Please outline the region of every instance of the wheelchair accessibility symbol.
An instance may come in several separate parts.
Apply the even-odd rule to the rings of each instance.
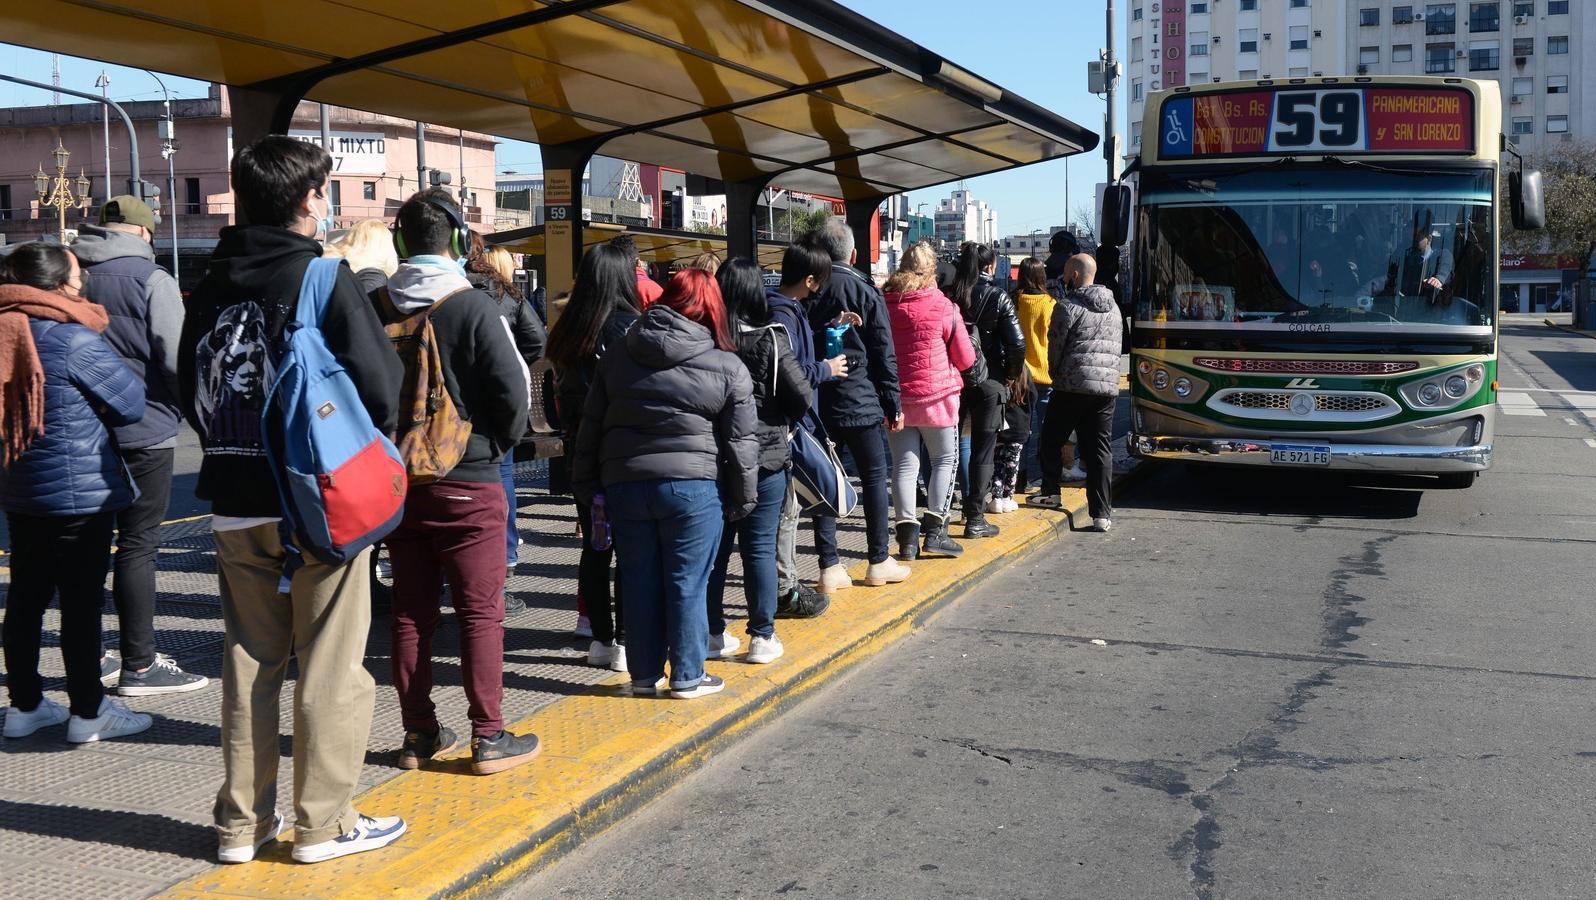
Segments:
[[[1168,112],[1166,117],[1167,123],[1167,129],[1165,135],[1165,143],[1172,145],[1182,145],[1189,141],[1188,136],[1178,114],[1177,110],[1172,108]]]
[[[1190,156],[1193,152],[1194,114],[1193,98],[1171,98],[1164,104],[1161,126],[1161,153],[1165,156]]]

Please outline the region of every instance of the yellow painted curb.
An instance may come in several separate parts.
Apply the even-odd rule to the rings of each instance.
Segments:
[[[966,542],[962,559],[912,562],[913,575],[901,585],[873,588],[857,585],[834,595],[830,610],[820,619],[778,621],[786,655],[768,666],[713,659],[706,667],[727,681],[724,692],[694,701],[631,697],[624,674],[581,694],[551,703],[510,729],[537,733],[544,754],[525,766],[492,776],[470,776],[464,756],[400,775],[360,795],[356,806],[369,815],[403,815],[410,830],[390,848],[317,865],[297,865],[290,862],[288,836],[264,850],[254,863],[211,870],[172,887],[165,896],[339,897],[343,898],[473,896],[501,891],[513,880],[552,861],[658,795],[725,742],[895,642],[973,582],[1050,541],[1085,507],[1085,491],[1065,488],[1063,512],[1031,509],[989,517],[1003,529],[998,537]]]

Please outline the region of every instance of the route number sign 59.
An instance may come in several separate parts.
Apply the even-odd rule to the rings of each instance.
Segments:
[[[1391,85],[1277,89],[1267,85],[1256,89],[1175,95],[1164,100],[1159,111],[1157,141],[1159,157],[1169,159],[1250,155],[1379,154],[1404,153],[1416,154],[1469,153],[1474,147],[1474,96],[1464,89],[1415,87]]]
[[[1296,150],[1333,152],[1338,150],[1361,149],[1365,143],[1362,92],[1341,90],[1282,92],[1277,95],[1269,149],[1276,151]]]

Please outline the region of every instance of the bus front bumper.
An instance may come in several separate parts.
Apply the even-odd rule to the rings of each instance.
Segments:
[[[1305,438],[1291,442],[1245,438],[1192,437],[1132,434],[1127,439],[1129,452],[1139,458],[1228,464],[1344,470],[1434,474],[1483,471],[1491,465],[1492,445],[1487,443],[1469,446],[1429,446],[1341,443],[1320,438]],[[1329,449],[1328,464],[1279,463],[1275,449],[1299,450],[1306,446]]]

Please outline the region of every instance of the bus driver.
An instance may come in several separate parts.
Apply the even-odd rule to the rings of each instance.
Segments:
[[[1419,296],[1425,289],[1435,292],[1431,297],[1438,298],[1442,289],[1452,280],[1454,269],[1453,257],[1450,251],[1432,246],[1432,240],[1441,236],[1430,229],[1428,212],[1424,217],[1425,223],[1414,229],[1412,244],[1400,258],[1394,258],[1390,261],[1387,275],[1372,280],[1364,286],[1364,293],[1371,296],[1396,294],[1400,296]]]

